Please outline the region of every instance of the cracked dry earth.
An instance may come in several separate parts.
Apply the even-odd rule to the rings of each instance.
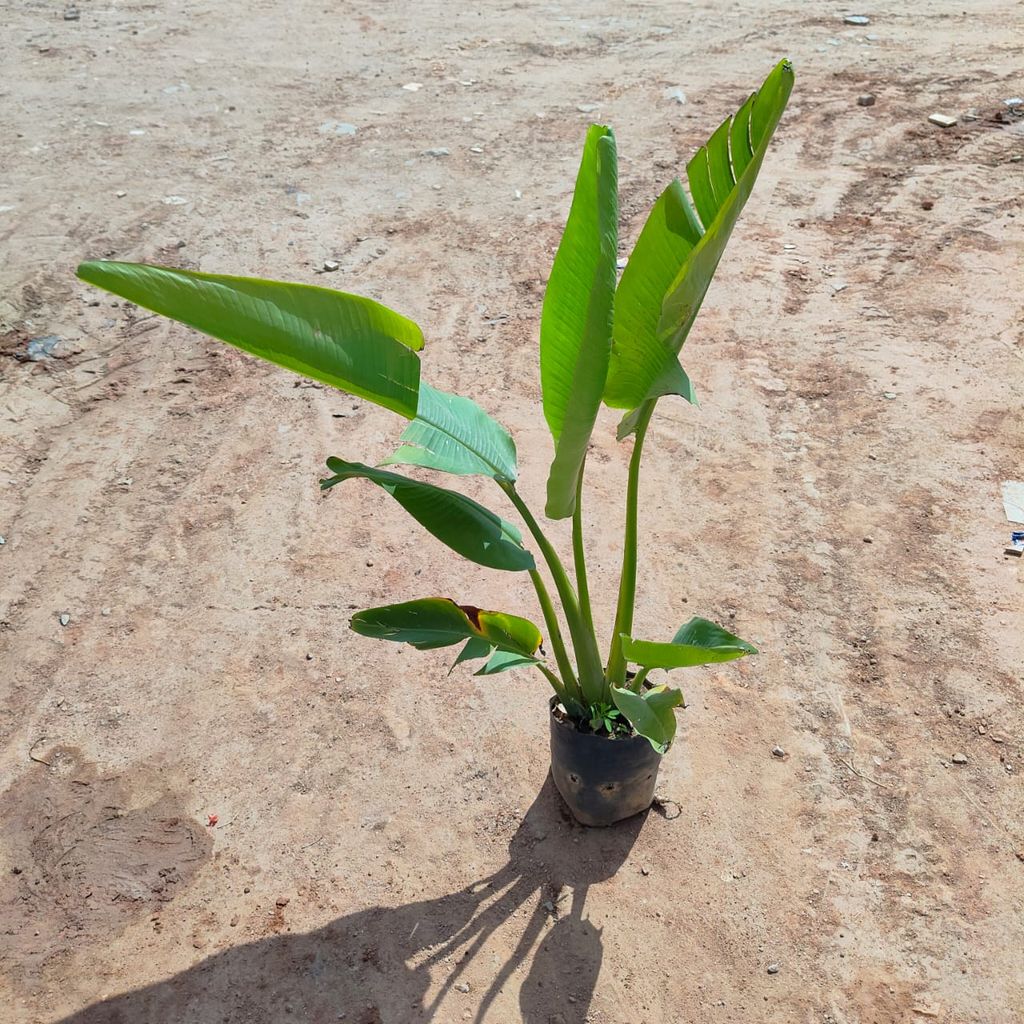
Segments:
[[[1012,1024],[1024,1018],[1024,863],[1021,560],[1008,558],[999,482],[1021,474],[1023,122],[1002,101],[1024,90],[1015,3],[914,1],[871,8],[869,27],[846,26],[832,4],[687,2],[446,5],[80,2],[77,21],[52,4],[29,0],[5,11],[0,114],[0,535],[0,1017],[11,1024],[484,1021],[558,1023]],[[544,684],[524,671],[479,681],[445,658],[365,641],[345,629],[351,608],[435,593],[535,616],[528,581],[455,560],[364,485],[321,497],[315,485],[326,455],[383,458],[400,427],[390,414],[289,376],[76,283],[76,262],[106,256],[329,284],[384,300],[424,325],[430,380],[476,398],[516,434],[526,497],[540,505],[550,445],[539,412],[535,341],[544,281],[565,219],[585,123],[600,119],[618,130],[625,255],[651,201],[722,117],[786,54],[798,70],[791,104],[684,355],[703,407],[662,402],[648,443],[638,620],[657,639],[694,613],[725,622],[763,651],[757,659],[687,673],[679,739],[661,771],[662,812],[601,833],[572,826],[548,783]],[[610,627],[626,456],[606,415],[594,436],[587,510],[600,627]],[[27,342],[51,334],[62,339],[47,359],[26,361]],[[467,491],[505,512],[483,480]],[[926,121],[936,110],[960,119],[947,131]]]

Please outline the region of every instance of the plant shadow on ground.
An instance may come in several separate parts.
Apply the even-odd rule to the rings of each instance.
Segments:
[[[602,960],[601,932],[583,914],[588,886],[611,878],[626,860],[647,817],[647,812],[607,829],[582,828],[571,819],[549,776],[509,843],[509,863],[494,874],[450,895],[391,908],[377,907],[342,917],[311,933],[278,935],[226,950],[165,981],[102,1001],[64,1019],[61,1024],[162,1024],[184,1021],[194,1024],[330,1024],[400,1024],[439,1020],[442,1000],[447,997],[445,1020],[470,1012],[475,1023],[485,1021],[496,997],[520,965],[533,957],[519,993],[521,1019],[528,1024],[582,1024],[587,1019]],[[509,957],[495,970],[471,966],[493,933],[522,908],[527,920]],[[468,995],[455,987],[474,979]]]

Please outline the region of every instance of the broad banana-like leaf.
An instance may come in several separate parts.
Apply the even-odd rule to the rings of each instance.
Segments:
[[[670,643],[653,642],[633,639],[625,635],[621,635],[623,655],[627,661],[648,669],[673,669],[734,660],[758,652],[752,645],[706,619],[694,617],[680,628]]]
[[[681,692],[663,685],[652,688],[641,695],[625,688],[611,687],[613,702],[637,733],[648,739],[654,749],[663,754],[672,742],[676,731],[674,708],[684,703]]]
[[[376,483],[394,497],[423,527],[453,550],[474,562],[492,568],[513,571],[531,570],[537,568],[532,555],[523,548],[521,534],[515,526],[463,495],[434,485],[410,479],[388,471],[331,457],[326,462],[334,476],[321,480],[320,485],[324,491],[348,479],[363,478]]]
[[[677,356],[697,315],[737,219],[752,190],[769,143],[787,103],[795,79],[791,63],[782,60],[736,114],[726,119],[687,165],[687,176],[693,201],[692,207],[678,179],[660,195],[643,229],[625,269],[616,294],[612,352],[603,401],[611,407],[636,410],[643,402],[668,394],[681,394]],[[619,436],[632,432],[636,420],[626,416]]]
[[[578,484],[605,385],[610,350],[617,253],[617,168],[614,135],[609,128],[593,125],[588,132],[567,224],[552,268],[543,304],[540,337],[541,378],[544,414],[554,441],[555,453],[548,477],[546,514],[555,519],[573,515]]]
[[[80,264],[77,273],[81,279],[280,366],[375,403],[409,418],[416,415],[420,365],[416,352],[423,347],[423,335],[416,323],[365,297],[313,286],[250,278],[209,274],[131,263],[96,261]]]
[[[495,650],[485,665],[473,674],[478,676],[498,674],[515,668],[539,664],[540,660],[536,658],[517,653],[499,650]]]
[[[489,657],[495,651],[490,643],[478,637],[474,636],[467,640],[463,648],[449,670],[449,675],[460,664],[465,662]]]
[[[450,646],[465,640],[479,640],[498,650],[531,658],[540,646],[542,638],[538,629],[531,621],[512,615],[459,604],[448,598],[434,597],[364,610],[355,614],[350,621],[351,628],[360,635],[410,644],[421,651]]]
[[[420,380],[417,415],[401,435],[403,443],[383,464],[399,464],[416,465],[461,475],[485,475],[500,481],[514,482],[517,478],[516,447],[507,430],[469,399],[439,391]]]

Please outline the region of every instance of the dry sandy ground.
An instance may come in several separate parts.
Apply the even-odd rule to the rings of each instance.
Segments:
[[[1024,863],[1021,560],[1008,558],[998,482],[1021,474],[1022,123],[1001,102],[1024,91],[1018,4],[969,0],[872,5],[868,28],[845,27],[836,4],[675,2],[449,5],[83,0],[77,21],[49,1],[4,4],[0,202],[1,546],[0,1015],[5,1022],[541,1022],[545,1024],[1017,1022],[1024,1018]],[[474,396],[517,435],[527,497],[540,504],[550,443],[539,415],[535,341],[543,285],[564,219],[586,122],[599,119],[617,128],[626,243],[684,158],[784,54],[798,69],[792,104],[685,355],[704,406],[662,402],[648,447],[639,621],[660,638],[695,612],[730,624],[764,651],[750,662],[689,673],[679,741],[663,766],[664,812],[603,833],[572,826],[547,784],[546,687],[527,672],[481,681],[435,657],[361,639],[346,630],[350,608],[434,593],[536,615],[526,579],[459,562],[362,484],[321,498],[315,484],[326,456],[383,457],[401,426],[391,414],[313,386],[85,288],[71,276],[80,258],[109,256],[324,283],[381,298],[425,326],[429,380]],[[609,627],[626,455],[606,416],[595,437],[588,513],[602,629]],[[61,337],[52,359],[23,361],[29,338]],[[926,122],[933,110],[962,118],[950,131]],[[500,494],[470,480],[469,490],[499,508]]]

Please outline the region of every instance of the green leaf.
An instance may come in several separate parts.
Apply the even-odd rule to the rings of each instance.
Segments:
[[[624,688],[611,686],[612,696],[616,706],[638,734],[648,739],[654,749],[663,754],[672,742],[676,731],[674,708],[682,704],[682,695],[680,691],[663,685],[654,688],[641,695]]]
[[[421,466],[461,475],[485,475],[497,480],[514,482],[517,478],[516,451],[515,445],[507,430],[469,399],[442,392],[421,381],[416,418],[410,423],[401,436],[403,443],[383,464],[404,464]]]
[[[539,659],[518,653],[500,650],[496,650],[491,656],[485,665],[473,674],[479,676],[496,674],[519,667],[536,665],[540,663]]]
[[[495,650],[489,642],[479,637],[474,636],[468,640],[449,670],[449,676],[456,666],[464,662],[489,657]]]
[[[290,370],[375,403],[410,418],[416,414],[420,365],[415,351],[423,348],[423,336],[415,323],[370,299],[314,286],[240,277],[208,274],[139,264],[98,261],[80,264],[77,273],[81,279]]]
[[[609,128],[593,125],[588,132],[567,224],[553,265],[543,303],[540,337],[541,378],[544,414],[554,441],[555,453],[548,478],[546,515],[556,519],[573,515],[578,482],[604,389],[609,357],[616,276],[617,236],[617,173],[614,135]]]
[[[633,639],[622,633],[621,637],[623,654],[628,661],[648,669],[673,669],[734,660],[758,652],[753,646],[706,619],[695,617],[679,628],[671,643],[653,642]]]
[[[425,529],[452,549],[472,561],[491,568],[512,571],[531,570],[537,568],[532,555],[522,547],[521,534],[515,526],[459,493],[359,463],[351,463],[334,457],[327,459],[327,466],[335,475],[321,481],[320,486],[324,491],[348,479],[363,478],[376,483],[394,497]]]
[[[647,400],[678,391],[658,390],[671,380],[672,366],[692,326],[736,222],[752,190],[769,143],[784,110],[793,85],[793,69],[789,61],[782,61],[736,114],[727,118],[686,167],[695,213],[679,180],[674,181],[656,202],[625,269],[616,294],[612,352],[604,395],[606,405],[634,410]],[[620,429],[620,437],[632,432],[635,423],[627,418]]]
[[[490,647],[531,658],[541,644],[541,634],[533,622],[505,613],[483,610],[473,606],[459,605],[448,598],[434,597],[369,609],[356,613],[350,621],[350,627],[359,634],[370,637],[408,643],[420,650],[435,649],[474,639],[485,641]],[[459,658],[464,661],[465,647]]]

